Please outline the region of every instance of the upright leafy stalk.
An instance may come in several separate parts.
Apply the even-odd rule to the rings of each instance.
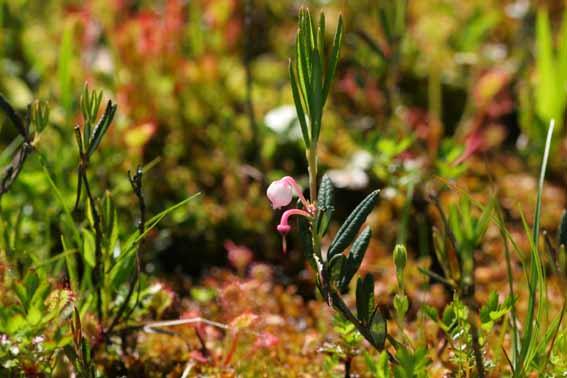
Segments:
[[[375,304],[374,295],[374,281],[371,273],[357,280],[356,297],[357,310],[355,315],[343,300],[342,294],[349,290],[350,283],[361,264],[372,233],[368,227],[357,236],[360,229],[377,202],[379,191],[373,191],[354,209],[339,229],[328,249],[327,253],[323,253],[321,239],[326,233],[334,210],[333,187],[330,178],[324,175],[318,188],[318,170],[317,149],[322,121],[323,109],[329,94],[333,77],[336,70],[343,33],[342,17],[339,20],[330,54],[327,59],[325,52],[325,18],[322,13],[316,28],[308,10],[302,9],[299,16],[299,27],[296,43],[296,61],[289,64],[289,71],[292,92],[306,150],[309,178],[309,202],[304,198],[301,190],[293,178],[287,176],[272,183],[266,192],[275,209],[291,204],[293,190],[299,197],[298,208],[285,210],[277,228],[284,237],[284,253],[285,251],[285,236],[292,230],[288,220],[292,216],[297,217],[300,235],[310,264],[317,271],[316,282],[319,291],[328,304],[354,325],[359,332],[375,349],[383,349],[387,337],[386,320]],[[350,253],[345,256],[344,251],[352,244]]]
[[[92,155],[100,144],[113,119],[118,107],[109,100],[103,114],[95,124],[102,98],[102,91],[98,92],[90,92],[87,85],[85,85],[81,101],[81,109],[84,121],[83,131],[78,124],[75,128],[75,138],[79,151],[78,181],[76,199],[74,209],[77,210],[80,202],[83,184],[86,192],[88,210],[92,217],[92,225],[95,235],[95,255],[94,274],[96,289],[96,298],[97,316],[100,326],[103,322],[103,294],[102,290],[105,270],[102,252],[102,237],[101,220],[97,208],[97,204],[90,188],[89,180],[87,175],[87,171],[90,161]]]
[[[291,87],[306,149],[306,154],[308,165],[310,199],[312,203],[317,203],[317,179],[318,169],[317,148],[322,120],[323,109],[329,94],[332,80],[336,71],[343,34],[343,23],[341,15],[336,30],[329,59],[325,59],[325,17],[322,12],[316,28],[308,9],[301,9],[299,17],[299,28],[296,41],[297,58],[295,63],[290,60],[289,69]]]

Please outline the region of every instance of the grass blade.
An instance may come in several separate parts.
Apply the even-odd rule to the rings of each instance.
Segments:
[[[522,374],[531,361],[537,341],[533,334],[534,328],[535,309],[538,293],[540,302],[537,319],[540,319],[543,308],[544,292],[543,273],[539,254],[538,245],[540,230],[541,207],[543,187],[544,186],[545,176],[553,132],[554,126],[554,121],[552,120],[549,125],[538,184],[538,188],[531,242],[532,244],[531,263],[529,281],[529,291],[528,310],[524,325],[526,329],[522,343],[520,359],[522,365],[518,373]]]

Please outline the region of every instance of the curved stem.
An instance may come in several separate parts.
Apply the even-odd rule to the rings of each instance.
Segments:
[[[302,203],[306,210],[308,210],[312,207],[306,199],[303,194],[302,190],[294,179],[290,176],[285,176],[280,180],[292,186]]]
[[[284,212],[280,220],[280,225],[284,225],[287,226],[289,217],[293,215],[298,215],[303,216],[307,218],[311,218],[311,214],[306,211],[299,209],[291,209]]]

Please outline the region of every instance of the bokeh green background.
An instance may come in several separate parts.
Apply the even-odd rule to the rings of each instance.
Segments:
[[[411,0],[402,12],[397,1],[186,0],[154,1],[116,0],[67,1],[0,0],[0,91],[21,111],[35,98],[50,101],[51,123],[36,146],[48,160],[63,196],[71,202],[75,193],[77,154],[73,140],[73,125],[81,122],[78,101],[84,82],[118,103],[118,116],[92,165],[96,192],[111,191],[124,216],[120,221],[129,226],[136,224],[136,198],[131,194],[126,172],[138,165],[149,165],[144,180],[150,215],[194,193],[203,192],[199,199],[172,217],[150,236],[143,253],[148,269],[196,273],[226,261],[225,241],[232,240],[253,250],[257,258],[283,262],[279,236],[273,231],[277,220],[263,192],[271,180],[291,174],[304,183],[306,172],[302,145],[294,125],[293,103],[287,76],[288,59],[293,56],[298,8],[307,5],[314,14],[325,9],[330,32],[342,13],[346,29],[341,59],[331,98],[327,105],[320,148],[322,172],[331,168],[343,188],[338,192],[345,211],[373,187],[387,188],[393,203],[376,215],[379,240],[389,246],[396,240],[395,231],[408,228],[410,242],[420,245],[401,215],[408,188],[425,184],[438,175],[449,179],[459,177],[468,167],[468,157],[480,152],[488,157],[512,151],[534,167],[543,146],[543,137],[549,118],[558,118],[559,131],[552,161],[552,176],[560,180],[565,163],[560,157],[565,148],[563,126],[566,75],[560,71],[566,54],[562,2],[478,0]],[[51,191],[36,157],[31,159],[12,191],[2,199],[2,211],[24,215],[23,239],[26,251],[46,258],[56,252],[59,242],[47,225],[56,221],[61,209],[55,201],[46,201]],[[16,132],[5,119],[0,117],[0,164],[8,163]],[[544,52],[545,36],[536,44],[538,10],[541,24],[549,23],[549,54]],[[301,265],[301,255],[284,259],[289,267]],[[417,192],[413,205],[418,211],[424,199]]]

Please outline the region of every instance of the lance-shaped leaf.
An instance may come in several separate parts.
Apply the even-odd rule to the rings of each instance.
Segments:
[[[381,311],[376,307],[370,321],[369,330],[372,337],[371,341],[373,346],[379,350],[383,349],[385,343],[387,332],[387,323]]]
[[[300,87],[301,91],[301,95],[307,106],[307,111],[309,111],[310,96],[311,90],[311,75],[310,68],[311,70],[310,56],[305,45],[305,40],[303,36],[303,33],[300,29],[296,38],[296,50],[297,60],[296,64],[297,68],[298,80]]]
[[[309,52],[313,51],[316,47],[316,44],[314,30],[314,25],[310,13],[309,9],[305,8],[303,10],[302,24],[301,27],[305,34],[304,33],[307,48]]]
[[[328,257],[332,258],[335,254],[340,253],[353,241],[358,231],[378,201],[379,189],[369,194],[353,211],[347,218],[343,224],[342,224],[329,248]]]
[[[83,237],[82,256],[85,263],[92,268],[94,268],[96,259],[95,256],[95,239],[93,235],[89,230],[83,229]]]
[[[89,92],[87,83],[85,83],[83,94],[81,100],[81,106],[85,123],[84,126],[84,144],[88,146],[90,144],[90,140],[92,136],[92,125],[96,119],[99,110],[103,95],[102,91],[95,91]]]
[[[337,65],[338,63],[340,50],[342,42],[343,26],[342,15],[339,19],[337,29],[335,33],[332,50],[329,59],[326,69],[326,75],[324,84],[323,89],[323,105],[326,101],[331,87],[331,83],[335,74]]]
[[[321,126],[322,113],[323,107],[322,78],[322,66],[321,57],[317,49],[314,49],[312,55],[312,83],[311,106],[310,112],[312,124],[311,125],[312,129],[312,133],[311,133],[313,144],[316,144],[318,140]]]
[[[333,202],[334,204],[334,187],[331,180],[328,175],[324,175],[321,180],[320,186],[318,194],[318,207],[326,211],[329,209],[334,209]]]
[[[46,102],[40,101],[35,101],[32,106],[31,118],[32,122],[35,126],[36,133],[39,133],[43,131],[47,125],[49,121],[49,117],[50,111],[48,106]]]
[[[301,86],[303,98],[307,106],[307,110],[310,111],[311,79],[311,51],[308,46],[307,41],[307,33],[305,29],[304,14],[304,10],[300,11],[298,36],[297,34],[296,43],[297,66],[299,82]]]
[[[301,127],[302,134],[306,148],[310,148],[311,143],[310,140],[310,136],[304,109],[302,102],[301,96],[299,90],[292,63],[290,60],[289,67],[289,71],[291,86],[298,119]]]
[[[330,179],[327,175],[324,175],[321,181],[318,194],[318,205],[317,228],[318,232],[320,236],[324,236],[328,229],[331,217],[334,211],[334,188],[332,183]]]
[[[344,266],[346,261],[346,257],[342,254],[338,254],[333,257],[327,264],[328,268],[328,275],[329,280],[333,285],[337,286],[342,278]]]
[[[355,241],[349,254],[343,270],[343,276],[340,285],[340,291],[345,292],[348,288],[350,282],[359,268],[362,262],[368,246],[371,236],[372,232],[370,227],[366,227]]]
[[[558,244],[561,245],[566,245],[567,247],[567,213],[564,209],[561,219],[560,224],[558,231]]]
[[[89,145],[87,149],[87,157],[90,157],[95,150],[96,150],[112,121],[117,109],[117,105],[113,104],[109,99],[107,106],[103,115],[95,127],[93,131],[91,140]]]
[[[356,298],[357,316],[360,321],[364,326],[368,325],[375,308],[374,301],[374,282],[372,274],[367,274],[363,279],[359,277],[357,283],[356,294]]]
[[[323,12],[321,12],[320,15],[319,21],[319,25],[317,31],[317,39],[319,54],[322,57],[326,56],[325,55],[325,16]]]

